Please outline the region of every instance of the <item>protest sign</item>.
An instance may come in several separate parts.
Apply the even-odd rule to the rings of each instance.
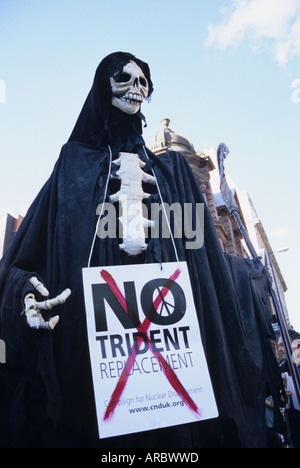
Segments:
[[[195,422],[218,417],[218,412],[204,352],[186,262],[175,263],[155,264],[89,268],[83,270],[83,275],[89,344],[99,431],[100,438],[105,438]]]

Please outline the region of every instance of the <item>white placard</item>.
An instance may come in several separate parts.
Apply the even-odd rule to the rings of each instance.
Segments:
[[[162,270],[160,264],[135,265],[111,267],[102,267],[83,269],[83,277],[90,353],[99,432],[100,439],[217,418],[218,412],[204,352],[186,262],[163,264]]]

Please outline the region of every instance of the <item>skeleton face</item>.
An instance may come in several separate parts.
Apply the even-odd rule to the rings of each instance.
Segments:
[[[147,98],[149,90],[148,82],[142,70],[134,61],[130,61],[127,65],[125,65],[120,75],[115,81],[114,76],[110,78],[113,96],[112,101],[112,105],[120,109],[125,113],[132,115],[136,114],[144,100]]]

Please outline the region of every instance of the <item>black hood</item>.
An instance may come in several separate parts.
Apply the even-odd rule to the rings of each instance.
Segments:
[[[120,138],[123,140],[133,134],[138,135],[142,135],[142,124],[144,117],[141,111],[134,115],[130,115],[126,114],[112,106],[112,93],[110,81],[110,77],[117,76],[122,72],[124,66],[132,60],[141,68],[148,81],[149,88],[148,99],[153,91],[153,85],[148,64],[137,58],[132,54],[125,52],[116,52],[109,55],[102,60],[96,71],[93,84],[69,140],[78,142],[91,144],[98,147],[109,144]]]

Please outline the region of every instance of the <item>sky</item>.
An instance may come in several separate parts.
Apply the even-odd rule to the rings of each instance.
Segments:
[[[191,140],[196,150],[217,146],[224,141],[230,149],[225,168],[239,187],[248,191],[266,231],[274,251],[287,246],[290,251],[276,255],[288,287],[286,297],[292,325],[300,331],[300,315],[298,291],[300,257],[299,246],[300,221],[299,216],[300,125],[300,0],[150,0],[118,0],[0,0],[0,211],[24,214],[51,173],[63,145],[69,137],[91,86],[96,68],[107,54],[119,50],[131,52],[149,64],[155,89],[150,103],[142,106],[148,125],[143,134],[148,147],[161,129],[161,119],[170,118],[172,131],[185,135]]]

